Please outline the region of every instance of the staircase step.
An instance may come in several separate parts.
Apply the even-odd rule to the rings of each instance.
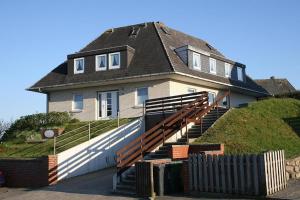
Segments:
[[[136,192],[135,191],[120,189],[116,189],[118,190],[112,192],[115,194],[124,196],[128,196],[132,197],[136,195]]]
[[[170,147],[168,146],[162,146],[158,148],[160,149],[158,150],[165,151],[169,151]]]
[[[165,143],[166,146],[177,145],[186,145],[186,143],[184,142],[171,142],[169,143]]]
[[[124,190],[135,191],[136,188],[135,185],[123,184],[122,183],[117,185],[117,190]]]
[[[136,180],[135,179],[131,179],[123,178],[121,182],[121,184],[128,185],[135,185],[136,181],[135,183]]]
[[[128,174],[127,176],[126,174],[126,179],[129,180],[135,180],[136,176],[135,178],[135,174]]]
[[[149,156],[150,157],[146,159],[148,160],[158,159],[169,158],[169,155],[167,154],[158,154],[154,153],[156,154],[152,154]]]

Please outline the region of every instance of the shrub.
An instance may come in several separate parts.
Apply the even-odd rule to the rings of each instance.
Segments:
[[[9,122],[5,122],[4,120],[0,120],[0,141],[1,139],[5,133],[9,128],[11,125],[11,123]]]
[[[71,116],[66,112],[52,112],[48,113],[40,113],[31,115],[23,116],[19,119],[14,122],[7,131],[7,136],[10,137],[16,137],[17,132],[28,131],[39,131],[39,129],[43,127],[58,126],[62,126],[71,121]]]

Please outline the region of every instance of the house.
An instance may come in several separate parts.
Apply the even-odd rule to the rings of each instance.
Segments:
[[[119,111],[120,117],[134,117],[143,115],[143,103],[145,99],[170,96],[201,91],[209,91],[209,101],[213,101],[216,97],[229,90],[231,91],[230,101],[232,106],[236,106],[253,101],[262,96],[268,95],[267,91],[256,84],[246,73],[246,66],[227,58],[215,48],[207,42],[168,27],[160,22],[145,23],[116,28],[108,29],[97,38],[79,51],[67,56],[67,60],[62,63],[52,71],[32,86],[28,90],[47,94],[47,111],[68,111],[81,120],[95,120],[116,117]]]
[[[261,79],[255,80],[255,82],[267,91],[271,95],[279,95],[291,93],[296,92],[296,90],[292,84],[286,79],[285,78],[279,79],[273,76],[268,79]]]

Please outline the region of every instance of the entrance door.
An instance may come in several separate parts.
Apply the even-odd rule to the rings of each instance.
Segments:
[[[116,91],[108,91],[106,92],[99,92],[98,95],[98,117],[101,119],[106,119],[115,118],[117,117],[118,107],[118,92]]]

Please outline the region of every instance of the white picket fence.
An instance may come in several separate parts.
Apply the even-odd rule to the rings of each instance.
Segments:
[[[269,195],[285,188],[287,184],[285,175],[285,166],[284,151],[275,151],[257,155],[231,155],[217,156],[197,154],[191,154],[188,161],[189,171],[189,184],[191,192],[200,192],[221,193],[245,195]]]

